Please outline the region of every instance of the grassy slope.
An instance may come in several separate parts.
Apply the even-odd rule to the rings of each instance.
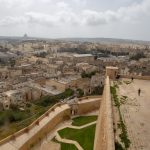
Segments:
[[[4,122],[4,125],[0,125],[0,140],[14,133],[23,128],[27,127],[29,125],[40,116],[50,108],[48,107],[46,108],[34,105],[31,106],[31,107],[24,111],[13,111],[11,110],[0,112],[0,120]],[[11,117],[12,119],[12,115],[16,120],[12,121],[10,124],[9,120],[10,121],[9,119]]]

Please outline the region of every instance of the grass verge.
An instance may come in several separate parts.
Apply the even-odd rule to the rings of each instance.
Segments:
[[[115,105],[117,108],[119,113],[119,117],[120,119],[118,125],[119,128],[121,132],[119,135],[120,138],[122,143],[124,146],[124,148],[122,149],[127,150],[130,146],[131,142],[129,138],[128,137],[127,129],[125,124],[122,118],[121,112],[120,109],[121,104],[122,104],[118,97],[116,88],[118,88],[116,85],[116,84],[113,86],[111,86],[111,92]],[[124,97],[125,99],[127,98],[125,97]]]

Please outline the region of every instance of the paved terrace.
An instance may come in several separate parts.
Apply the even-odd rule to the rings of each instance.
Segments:
[[[70,109],[69,105],[68,104],[64,104],[60,106],[55,108],[55,110],[50,112],[49,115],[45,115],[45,117],[38,122],[38,125],[34,125],[28,132],[23,132],[21,133],[13,139],[9,140],[10,141],[3,144],[0,143],[0,150],[16,150],[21,149],[19,148],[23,145],[31,138],[35,135],[36,135],[36,133],[40,132],[40,130],[46,126],[50,121],[51,120],[61,113],[61,112],[65,110]],[[99,100],[100,98],[101,97],[97,97],[93,98],[83,99],[83,101],[78,102],[80,103],[85,103],[91,101]]]
[[[134,81],[130,84],[128,84],[128,85],[124,83],[120,85],[119,86],[118,95],[123,95],[128,97],[127,103],[125,105],[121,106],[121,110],[123,117],[124,115],[125,124],[126,122],[129,138],[131,141],[131,143],[130,150],[150,150],[150,80],[138,80],[134,79]],[[141,96],[138,96],[138,91],[139,87],[141,90]],[[126,80],[128,79],[124,79],[122,80]],[[130,80],[129,78],[128,81]]]

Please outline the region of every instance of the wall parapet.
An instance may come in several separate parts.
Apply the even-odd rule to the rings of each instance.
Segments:
[[[115,141],[114,137],[113,122],[112,104],[111,100],[110,85],[109,77],[107,76],[105,83],[105,87],[104,88],[102,100],[97,123],[96,127],[96,131],[94,145],[94,150],[115,150]]]
[[[94,95],[92,96],[85,96],[78,99],[80,101],[89,99],[94,98],[101,98],[101,96],[99,95]]]
[[[145,80],[150,80],[150,76],[146,76],[132,75],[127,75],[119,74],[120,78],[126,78],[131,79],[131,78]]]

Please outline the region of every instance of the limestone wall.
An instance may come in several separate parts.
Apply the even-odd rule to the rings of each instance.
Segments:
[[[52,86],[57,87],[55,88],[61,91],[65,91],[65,89],[66,89],[70,86],[67,84],[59,82],[56,80],[49,80],[47,81],[46,82],[47,87],[48,86]]]
[[[84,101],[80,101],[79,103],[78,114],[83,114],[96,110],[100,108],[100,106],[101,98],[99,97],[98,99],[93,102],[92,100],[90,101],[91,100],[87,101],[89,100]]]
[[[120,75],[121,78],[127,78],[131,79],[133,77],[135,79],[148,80],[150,80],[150,76],[145,76],[131,75]]]
[[[115,150],[115,144],[113,128],[113,121],[112,106],[111,99],[110,88],[109,77],[107,77],[106,80],[105,86],[102,99],[101,101],[101,105],[100,110],[96,127],[96,131],[94,145],[94,150]]]

